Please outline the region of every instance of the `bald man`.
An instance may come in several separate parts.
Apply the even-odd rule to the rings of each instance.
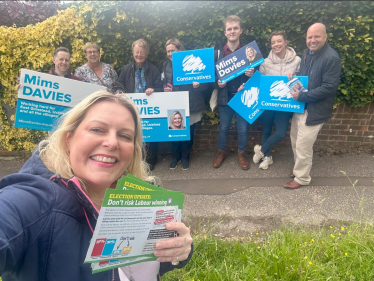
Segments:
[[[306,42],[307,48],[304,53],[297,76],[308,76],[309,78],[307,90],[301,92],[295,86],[291,92],[294,99],[305,103],[305,108],[304,113],[294,113],[291,124],[291,130],[290,134],[295,163],[291,177],[294,178],[282,186],[287,189],[297,189],[304,185],[309,185],[311,181],[310,171],[312,166],[313,152],[313,146],[316,140],[318,134],[324,123],[331,118],[332,113],[340,77],[341,67],[341,61],[338,54],[327,42],[326,26],[321,23],[315,23],[309,27],[307,31]],[[291,72],[287,76],[291,80],[295,73]]]

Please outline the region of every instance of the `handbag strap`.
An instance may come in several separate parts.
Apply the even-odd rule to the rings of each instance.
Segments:
[[[102,85],[105,86],[102,80],[101,79],[93,69],[89,67],[89,66],[87,63],[88,68],[94,73],[99,80]]]

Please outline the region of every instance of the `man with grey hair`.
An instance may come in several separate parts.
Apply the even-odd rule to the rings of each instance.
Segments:
[[[310,171],[312,166],[313,152],[313,146],[316,140],[318,134],[324,123],[330,119],[332,114],[334,102],[338,87],[341,69],[341,61],[338,54],[327,42],[326,26],[321,23],[315,23],[309,27],[307,31],[306,42],[308,49],[305,50],[297,76],[308,76],[308,90],[301,91],[295,87],[291,93],[294,99],[305,103],[305,109],[303,113],[294,113],[291,124],[291,130],[290,134],[295,164],[291,175],[294,179],[287,182],[283,187],[287,189],[297,189],[304,185],[309,185],[311,181]],[[295,73],[291,72],[287,76],[291,80]]]

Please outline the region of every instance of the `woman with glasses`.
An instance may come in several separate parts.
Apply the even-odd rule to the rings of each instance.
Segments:
[[[87,63],[76,70],[75,76],[79,77],[85,82],[105,86],[110,90],[114,82],[117,81],[118,77],[117,73],[111,65],[101,62],[100,61],[100,48],[94,43],[88,42],[84,45],[83,50],[87,59]]]
[[[121,71],[118,82],[122,84],[127,93],[144,93],[149,96],[154,92],[163,92],[163,86],[159,69],[148,60],[147,58],[150,49],[148,43],[143,39],[137,39],[132,45],[133,58],[132,62],[124,66]],[[146,161],[149,165],[151,171],[152,170],[157,162],[158,142],[146,142],[146,149],[147,152]]]

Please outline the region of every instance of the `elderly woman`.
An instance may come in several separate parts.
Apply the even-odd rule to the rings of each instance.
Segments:
[[[182,114],[178,111],[174,111],[171,115],[169,123],[169,129],[173,130],[176,129],[185,129],[186,127],[184,125],[183,118]]]
[[[246,55],[249,62],[251,64],[256,61],[262,58],[262,57],[261,53],[258,53],[253,47],[249,46],[246,49]]]
[[[133,58],[132,62],[124,66],[121,71],[118,81],[125,87],[127,93],[145,93],[150,96],[153,92],[163,92],[162,83],[160,77],[160,72],[157,67],[150,62],[147,58],[150,50],[148,43],[144,39],[140,39],[133,42],[132,46]]]
[[[189,230],[183,223],[177,222],[168,223],[165,228],[179,232],[179,236],[156,243],[155,255],[158,261],[137,264],[92,275],[90,264],[83,264],[92,236],[91,226],[95,227],[106,188],[114,188],[117,180],[127,171],[142,180],[152,180],[147,176],[146,165],[142,160],[142,136],[140,119],[136,108],[132,102],[118,95],[114,95],[105,91],[99,91],[87,97],[67,113],[60,126],[50,137],[48,141],[43,141],[19,173],[7,176],[0,181],[0,276],[5,280],[101,280],[159,280],[159,276],[175,268],[184,266],[190,260],[192,239]]]
[[[202,111],[205,110],[206,104],[205,106],[203,91],[208,88],[208,84],[200,84],[196,82],[188,85],[173,85],[172,53],[180,51],[184,51],[185,49],[181,42],[176,38],[170,38],[165,45],[167,57],[163,64],[161,72],[162,72],[162,79],[165,92],[180,91],[189,91],[190,120],[190,141],[172,141],[172,160],[169,166],[171,169],[175,169],[180,162],[182,162],[182,169],[185,170],[189,169],[190,154],[193,144],[194,131],[196,123],[200,121],[202,117]]]
[[[75,75],[81,78],[85,82],[104,86],[111,89],[113,83],[118,80],[118,75],[112,66],[108,64],[100,62],[100,49],[95,43],[88,42],[84,45],[83,50],[87,59],[87,63],[76,70]]]
[[[160,70],[147,59],[150,49],[148,43],[144,39],[140,39],[133,42],[132,46],[133,58],[132,62],[124,66],[121,71],[118,81],[123,85],[127,93],[143,93],[150,95],[154,92],[163,92],[162,83],[160,77]],[[146,142],[146,161],[149,165],[150,169],[153,170],[157,162],[157,157],[159,142]]]
[[[263,160],[259,166],[262,169],[267,169],[273,162],[272,156],[270,154],[271,148],[284,138],[286,136],[289,124],[289,120],[292,116],[292,113],[288,112],[267,110],[261,114],[262,128],[262,146],[258,145],[254,147],[253,163],[259,163],[263,158]],[[269,75],[286,76],[289,72],[293,72],[298,70],[301,59],[296,54],[293,48],[289,47],[286,35],[284,31],[278,31],[270,34],[269,43],[271,47],[271,51],[265,61],[260,67],[259,71],[264,75]],[[273,125],[275,122],[275,132],[272,134]]]

